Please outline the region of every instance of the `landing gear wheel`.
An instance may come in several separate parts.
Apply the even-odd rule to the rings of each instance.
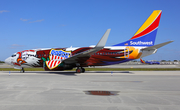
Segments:
[[[77,68],[76,71],[76,73],[81,73],[82,71],[82,69],[81,68]]]
[[[84,73],[85,71],[85,69],[81,67],[82,68],[78,67],[77,66],[76,73]]]
[[[86,72],[85,71],[85,69],[84,68],[80,68],[82,69],[82,73]]]

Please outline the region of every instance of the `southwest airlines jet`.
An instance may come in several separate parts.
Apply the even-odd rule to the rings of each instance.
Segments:
[[[25,50],[14,54],[10,57],[5,60],[6,63],[14,66],[15,69],[21,69],[22,72],[24,72],[24,68],[35,67],[42,67],[45,69],[43,70],[51,71],[55,71],[70,70],[74,68],[78,68],[76,70],[77,73],[85,72],[85,71],[84,67],[93,66],[101,66],[117,64],[129,61],[136,59],[142,58],[149,55],[156,53],[158,48],[159,48],[174,41],[170,41],[155,45],[154,45],[157,32],[161,15],[162,11],[160,10],[155,10],[138,30],[131,39],[127,40],[127,41],[110,46],[105,47],[106,42],[108,38],[111,29],[107,29],[107,30],[100,40],[95,46],[86,47],[72,48],[74,47],[66,48],[47,48],[39,49]]]
[[[161,64],[157,61],[145,61],[140,58],[141,63],[146,64],[151,64],[149,65],[155,64],[159,64],[157,65]]]

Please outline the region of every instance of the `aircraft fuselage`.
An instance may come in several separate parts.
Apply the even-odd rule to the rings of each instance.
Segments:
[[[75,55],[89,50],[90,49],[94,48],[92,47],[72,48],[66,48],[46,49],[39,49],[27,50],[15,53],[10,57],[5,60],[5,62],[11,65],[15,66],[15,68],[19,68],[19,69],[23,68],[32,67],[42,67],[46,70],[63,70],[72,69],[78,65],[81,67],[96,66],[100,66],[116,64],[132,60],[139,58],[141,54],[138,48],[130,47],[126,46],[128,47],[120,47],[122,48],[114,47],[106,47],[95,53],[90,56],[82,57],[80,59],[76,59],[78,62],[78,64],[73,64],[63,63],[63,60],[64,60]],[[58,64],[62,63],[61,65]]]

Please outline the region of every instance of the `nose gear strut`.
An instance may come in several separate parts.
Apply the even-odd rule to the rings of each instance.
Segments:
[[[25,72],[24,68],[22,68],[20,72],[23,73]]]

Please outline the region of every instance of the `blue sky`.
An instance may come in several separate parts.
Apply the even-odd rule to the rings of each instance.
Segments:
[[[180,60],[180,43],[179,45],[180,37],[180,5],[179,7],[180,1],[176,0],[1,0],[0,5],[0,19],[1,23],[0,28],[0,35],[1,39],[0,48],[1,53],[0,58],[3,61],[12,54],[16,52],[28,49],[41,48],[71,47],[69,46],[78,47],[85,46],[96,45],[104,33],[107,29],[111,28],[111,32],[108,39],[106,46],[108,46],[126,41],[132,37],[138,29],[154,10],[162,10],[162,14],[157,35],[155,44],[165,42],[170,40],[174,40],[174,42],[170,44],[159,49],[157,53],[153,55],[143,58],[146,60]]]

